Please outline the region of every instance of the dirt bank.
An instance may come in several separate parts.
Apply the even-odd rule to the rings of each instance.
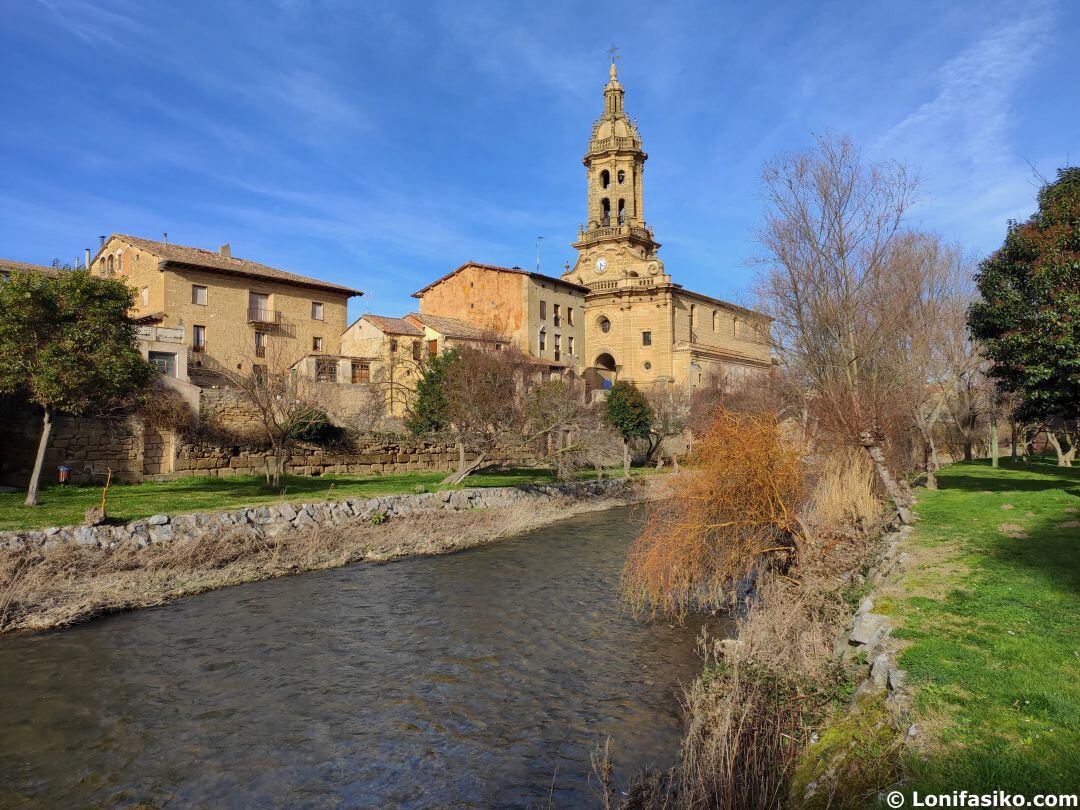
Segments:
[[[143,548],[126,543],[113,548],[84,547],[72,542],[42,547],[25,546],[0,552],[0,633],[43,630],[60,627],[108,613],[163,604],[177,598],[227,586],[361,562],[380,563],[416,555],[431,555],[455,552],[527,532],[571,516],[666,496],[666,483],[647,479],[617,496],[584,498],[565,497],[538,501],[521,501],[505,507],[459,511],[420,512],[384,520],[356,520],[336,526],[315,526],[298,528],[269,537],[246,526],[226,525],[196,537]]]

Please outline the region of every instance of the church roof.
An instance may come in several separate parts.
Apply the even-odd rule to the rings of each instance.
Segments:
[[[233,275],[245,276],[318,289],[354,296],[363,295],[362,291],[334,283],[300,275],[248,260],[203,249],[151,240],[115,233],[114,237],[141,249],[167,263],[186,266]],[[98,253],[104,249],[104,244]]]
[[[516,274],[529,277],[541,281],[555,283],[574,289],[584,294],[589,292],[588,288],[566,280],[537,272],[524,270],[519,267],[506,267],[469,261],[412,294],[413,298],[421,298],[425,292],[444,282],[460,272],[470,267],[488,271]]]

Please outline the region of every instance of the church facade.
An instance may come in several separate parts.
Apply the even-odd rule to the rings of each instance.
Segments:
[[[586,179],[586,220],[573,244],[578,259],[558,278],[520,269],[469,262],[413,294],[420,302],[418,315],[446,317],[470,322],[491,333],[501,335],[540,363],[578,373],[595,389],[605,389],[618,380],[628,380],[643,388],[678,386],[688,389],[721,377],[731,382],[748,375],[766,373],[772,366],[768,317],[756,312],[685,288],[671,279],[658,252],[660,247],[644,217],[644,173],[647,156],[636,126],[624,110],[624,91],[612,63],[601,115],[594,123],[584,160]]]
[[[604,92],[604,110],[594,123],[584,161],[586,176],[586,220],[572,246],[579,252],[575,263],[562,278],[589,289],[584,298],[584,366],[580,371],[598,388],[617,380],[629,380],[643,388],[668,385],[693,386],[718,377],[733,379],[766,372],[772,367],[768,316],[685,288],[673,281],[658,254],[660,246],[644,216],[644,169],[647,156],[635,124],[624,111],[624,92],[613,62]]]

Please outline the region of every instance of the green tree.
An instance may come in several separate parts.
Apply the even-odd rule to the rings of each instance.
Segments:
[[[43,427],[25,504],[36,507],[41,472],[56,413],[80,415],[113,407],[146,386],[153,377],[154,369],[137,351],[136,326],[126,312],[133,303],[134,291],[122,282],[92,277],[87,271],[71,271],[52,276],[30,272],[14,272],[6,282],[0,282],[0,393],[21,393],[44,409]]]
[[[653,410],[644,393],[630,382],[621,381],[615,383],[608,393],[604,410],[605,419],[620,436],[623,443],[623,462],[625,478],[630,476],[630,465],[629,444],[630,440],[648,438],[653,420]]]
[[[1010,223],[1003,246],[980,264],[976,280],[982,300],[970,306],[968,320],[972,335],[982,343],[986,355],[993,363],[990,373],[1003,391],[1018,395],[1020,402],[1016,415],[1018,419],[1063,424],[1066,435],[1076,437],[1071,428],[1080,417],[1080,168],[1060,169],[1056,181],[1043,186],[1038,195],[1038,211],[1024,223]]]
[[[459,348],[451,348],[442,354],[429,358],[424,365],[420,379],[416,382],[415,398],[410,412],[405,419],[405,427],[415,436],[439,432],[445,429],[449,423],[449,407],[446,388],[446,381],[449,370],[460,361],[461,355]]]

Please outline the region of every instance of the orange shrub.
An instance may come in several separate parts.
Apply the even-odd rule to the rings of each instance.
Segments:
[[[750,572],[756,561],[767,553],[786,563],[792,559],[797,522],[796,509],[802,494],[803,474],[800,454],[782,442],[774,415],[735,414],[719,408],[706,433],[695,444],[695,463],[675,480],[673,498],[652,505],[642,531],[631,547],[623,575],[624,594],[635,610],[659,610],[680,615],[693,606],[714,606],[723,602],[733,584]]]

